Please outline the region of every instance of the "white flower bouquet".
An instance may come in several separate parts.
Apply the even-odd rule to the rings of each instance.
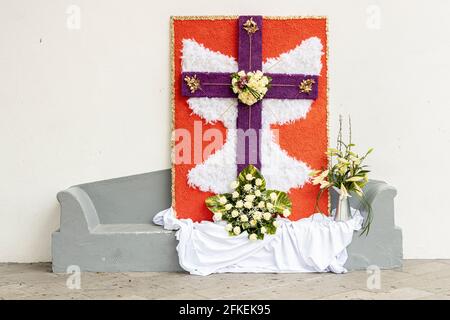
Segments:
[[[220,194],[207,198],[205,202],[209,210],[214,213],[214,220],[218,221],[223,220],[227,222],[225,229],[232,236],[238,235],[243,232],[246,231],[250,240],[264,239],[264,234],[275,234],[277,227],[276,217],[280,215],[287,218],[291,213],[292,204],[289,198],[285,192],[274,190],[266,190],[266,184],[265,180],[258,170],[254,166],[250,165],[240,172],[237,180],[231,183],[232,193]]]

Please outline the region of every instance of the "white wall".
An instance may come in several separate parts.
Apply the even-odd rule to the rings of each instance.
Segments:
[[[361,148],[376,147],[370,162],[374,178],[385,180],[397,187],[399,192],[396,202],[396,223],[403,228],[405,258],[450,258],[449,234],[450,218],[447,190],[450,174],[446,167],[450,160],[450,126],[447,119],[450,112],[449,63],[450,1],[377,1],[373,0],[337,1],[258,1],[164,0],[158,6],[150,1],[103,0],[41,1],[0,0],[0,261],[18,262],[49,261],[51,232],[58,228],[59,219],[55,193],[73,184],[169,168],[169,15],[263,14],[268,15],[328,15],[330,19],[330,105],[332,142],[335,138],[337,113],[352,114],[354,138]],[[69,30],[66,26],[66,9],[71,3],[81,7],[81,30]],[[370,29],[369,5],[377,5],[381,13],[380,29]]]

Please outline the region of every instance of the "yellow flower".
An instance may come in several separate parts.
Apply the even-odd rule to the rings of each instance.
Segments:
[[[318,176],[312,180],[312,184],[314,185],[321,184],[324,178],[320,176]]]
[[[327,181],[321,181],[320,184],[320,189],[324,189],[330,187],[332,184]]]
[[[364,179],[364,177],[360,176],[356,176],[346,179],[347,182],[355,182],[360,181]]]
[[[339,163],[343,163],[347,165],[351,164],[350,163],[347,159],[340,157],[337,158]]]
[[[352,184],[355,190],[354,189],[355,193],[356,193],[360,196],[363,196],[363,192],[359,185],[356,182]]]
[[[345,198],[350,197],[351,197],[348,192],[344,185],[345,184],[341,184],[340,190],[341,194],[341,197]]]
[[[320,170],[311,170],[308,175],[311,177],[313,177],[319,174]]]
[[[329,170],[326,170],[322,172],[319,176],[323,178],[327,177],[329,173]]]
[[[346,165],[342,165],[341,167],[340,165],[339,172],[339,173],[343,175],[344,174],[347,172],[348,168]]]

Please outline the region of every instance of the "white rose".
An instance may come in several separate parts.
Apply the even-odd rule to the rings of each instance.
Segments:
[[[252,189],[252,185],[251,184],[247,184],[245,185],[244,186],[244,191],[250,191]]]
[[[236,210],[234,210],[231,212],[231,216],[234,218],[236,218],[239,214],[240,213]]]
[[[242,208],[243,206],[243,201],[241,200],[239,200],[237,201],[235,206],[237,207],[235,208]]]
[[[244,207],[248,209],[252,208],[253,206],[252,202],[247,201],[244,203]]]
[[[238,75],[238,76],[242,77],[246,75],[245,71],[242,70],[237,73]]]
[[[224,197],[220,197],[219,199],[219,203],[223,205],[227,203],[227,199]]]
[[[283,216],[287,218],[288,217],[289,217],[291,213],[289,209],[287,209],[287,208],[283,210]]]
[[[253,241],[257,240],[257,235],[253,233],[249,236],[249,240]]]
[[[248,217],[246,215],[242,215],[241,214],[240,219],[242,222],[247,222],[248,221]]]
[[[231,231],[233,229],[232,224],[227,224],[225,228],[226,231]]]
[[[263,86],[267,86],[269,84],[269,80],[265,75],[261,80],[261,82]]]
[[[232,193],[232,197],[234,198],[238,198],[239,196],[239,192],[235,191]]]
[[[241,230],[239,226],[237,226],[233,228],[233,231],[235,235],[239,235],[241,232]]]
[[[261,186],[262,184],[262,179],[258,178],[255,180],[256,187],[257,186]]]
[[[271,192],[273,193],[270,193],[270,199],[273,201],[275,201],[277,198],[278,197],[276,193],[275,192]]]
[[[245,104],[250,106],[257,102],[258,100],[247,90],[239,93],[238,98],[241,101]]]
[[[257,221],[252,219],[251,221],[250,219],[250,224],[251,226],[255,226],[257,223]]]
[[[258,211],[253,214],[253,218],[257,220],[260,220],[262,216],[262,213]]]
[[[214,220],[216,221],[220,221],[222,218],[222,213],[220,212],[218,212],[214,214]]]
[[[256,190],[255,192],[255,196],[260,197],[261,195],[261,191],[260,190]]]
[[[265,212],[263,215],[264,219],[266,220],[270,220],[272,216],[270,212]]]
[[[262,228],[260,230],[262,234],[265,234],[267,231],[268,230],[264,227],[260,227]]]
[[[258,204],[258,208],[264,208],[265,206],[265,202],[264,201],[260,201]]]
[[[273,204],[268,202],[267,204],[266,202],[266,205],[267,209],[271,210],[273,208]]]
[[[246,180],[250,181],[254,179],[252,178],[254,178],[252,174],[250,174],[250,173],[246,175]]]
[[[225,210],[229,211],[230,209],[231,211],[232,205],[233,204],[228,203],[225,205]]]
[[[249,195],[251,194],[245,196],[245,201],[252,202],[254,201],[255,197],[255,195]]]
[[[274,220],[276,221],[273,221],[273,226],[278,227],[279,223],[278,225],[278,221]]]
[[[239,182],[235,180],[236,181],[231,182],[230,187],[233,189],[237,189],[235,188],[239,187]]]

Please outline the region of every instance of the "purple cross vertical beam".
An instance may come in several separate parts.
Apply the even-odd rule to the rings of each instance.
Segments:
[[[260,170],[261,166],[260,137],[260,133],[262,122],[262,102],[261,100],[250,106],[246,105],[238,100],[237,137],[237,170],[239,174],[247,165],[252,164]],[[262,70],[262,16],[240,16],[238,20],[239,39],[238,54],[238,69],[247,72],[251,71]],[[244,28],[244,24],[251,19],[255,22],[258,29],[256,32],[249,32]]]

